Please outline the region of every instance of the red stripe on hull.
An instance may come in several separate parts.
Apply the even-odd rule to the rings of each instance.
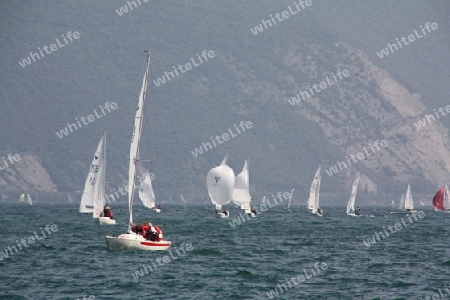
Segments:
[[[141,242],[142,245],[149,246],[169,246],[172,244],[168,243],[163,243],[165,244],[159,243],[145,242]]]

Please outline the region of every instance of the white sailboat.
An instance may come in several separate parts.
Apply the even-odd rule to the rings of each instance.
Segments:
[[[402,196],[400,200],[399,211],[390,212],[393,214],[398,213],[411,213],[416,212],[418,211],[414,210],[414,206],[413,199],[411,191],[410,184],[408,183],[407,189],[405,194],[403,195]]]
[[[139,197],[145,207],[151,209],[155,208],[155,195],[152,186],[151,178],[149,173],[145,172],[142,176],[143,180],[141,180],[141,185],[139,189]]]
[[[311,213],[316,215],[319,216],[323,216],[323,211],[320,209],[319,202],[320,183],[321,179],[321,164],[316,172],[310,188],[310,195],[308,201],[308,208],[311,212]]]
[[[79,213],[92,213],[93,218],[99,219],[99,224],[104,225],[112,225],[116,224],[116,220],[106,217],[101,216],[103,209],[106,204],[105,191],[106,181],[105,183],[106,165],[106,132],[104,132],[99,142],[90,167],[81,199],[79,209]]]
[[[136,171],[139,160],[139,149],[145,110],[144,109],[147,86],[150,61],[150,54],[147,50],[147,67],[144,76],[141,90],[135,114],[134,127],[131,141],[130,150],[128,198],[129,210],[129,223],[127,233],[122,234],[117,237],[106,235],[106,242],[110,250],[167,250],[171,245],[171,241],[164,241],[162,231],[159,235],[159,239],[156,241],[147,240],[143,235],[135,233],[131,229],[133,225],[133,205],[136,180]]]
[[[251,208],[251,201],[252,199],[249,193],[249,179],[248,160],[246,160],[243,167],[242,172],[235,177],[235,184],[233,192],[233,202],[237,205],[242,209],[243,209],[245,213],[254,218],[256,215]]]
[[[346,214],[349,216],[360,216],[359,211],[355,211],[355,203],[356,195],[359,185],[360,180],[360,176],[358,176],[354,181],[352,187],[351,195],[350,196],[347,206]]]
[[[22,193],[19,198],[19,202],[25,202],[25,195],[26,194]]]
[[[73,200],[71,196],[69,195],[71,194],[66,194],[68,195],[68,199],[69,203],[73,203]]]
[[[292,190],[290,192],[290,197],[287,204],[283,209],[288,212],[291,212],[290,209],[291,204],[293,196],[294,188],[292,188]]]
[[[27,204],[32,205],[33,204],[30,194],[27,194],[27,201],[26,199]]]
[[[216,207],[216,213],[218,217],[223,218],[229,218],[229,212],[225,210],[221,211],[223,205],[230,203],[233,197],[233,192],[235,184],[235,176],[233,171],[226,163],[226,156],[220,165],[209,170],[207,174],[206,181],[208,193],[211,201]]]

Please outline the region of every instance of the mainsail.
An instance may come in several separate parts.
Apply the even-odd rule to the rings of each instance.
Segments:
[[[79,210],[80,213],[93,213],[93,217],[99,217],[95,214],[99,211],[97,207],[99,205],[100,201],[104,201],[105,191],[105,177],[104,170],[101,169],[105,167],[103,161],[105,153],[105,144],[106,134],[105,132],[99,142],[98,146],[91,164],[81,199]]]
[[[144,114],[144,108],[147,85],[148,74],[150,63],[150,56],[148,53],[147,58],[147,67],[144,76],[141,91],[139,96],[138,103],[135,114],[135,119],[130,148],[129,175],[128,186],[129,220],[129,227],[133,223],[133,219],[132,210],[134,194],[135,186],[136,175],[136,171],[139,159],[139,148],[142,130]]]
[[[414,208],[413,200],[411,192],[410,184],[408,184],[408,185],[404,200],[404,208],[408,210],[413,210]]]
[[[233,191],[235,184],[235,178],[233,170],[228,166],[226,164],[226,156],[220,165],[216,167],[211,169],[207,174],[206,182],[209,196],[212,203],[216,205],[216,209],[220,210],[223,207],[221,206],[231,202],[233,195]]]
[[[312,213],[316,214],[318,212],[319,204],[319,194],[320,188],[321,174],[320,176],[321,170],[321,164],[315,174],[315,176],[312,182],[310,190],[310,195],[308,201],[308,209],[310,209]]]
[[[249,178],[248,161],[246,160],[241,173],[235,177],[235,184],[233,192],[233,202],[238,205],[245,210],[245,213],[251,213],[251,209],[250,205],[251,197],[249,193]]]
[[[27,194],[27,204],[32,205],[32,200],[30,194]]]
[[[435,210],[446,210],[450,208],[450,204],[449,193],[447,184],[445,184],[443,188],[440,188],[433,198],[433,199],[432,203],[435,208]]]
[[[360,180],[360,176],[358,176],[353,182],[351,194],[347,205],[347,210],[346,212],[347,214],[354,213],[355,209],[354,205],[355,205],[356,194],[357,192]]]
[[[150,209],[155,207],[155,197],[154,192],[152,186],[150,174],[147,172],[145,172],[142,177],[143,177],[139,191],[139,197],[142,201],[144,206]]]
[[[290,209],[291,204],[293,196],[294,188],[292,188],[290,192],[290,197],[287,204],[286,209]]]

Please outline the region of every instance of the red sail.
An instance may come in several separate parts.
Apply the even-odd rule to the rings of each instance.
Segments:
[[[438,190],[438,191],[433,198],[433,205],[436,209],[440,210],[444,210],[444,200],[445,190],[446,189],[442,188]]]

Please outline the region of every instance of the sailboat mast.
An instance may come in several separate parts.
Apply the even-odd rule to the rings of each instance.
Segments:
[[[142,129],[144,114],[145,100],[148,78],[148,74],[150,62],[150,52],[146,50],[147,56],[147,66],[142,85],[141,91],[139,96],[138,105],[136,109],[134,126],[132,136],[130,151],[129,176],[129,188],[128,192],[129,208],[129,222],[130,220],[129,228],[133,222],[132,207],[133,203],[135,186],[136,174],[136,169],[138,164],[139,156],[139,148]]]

